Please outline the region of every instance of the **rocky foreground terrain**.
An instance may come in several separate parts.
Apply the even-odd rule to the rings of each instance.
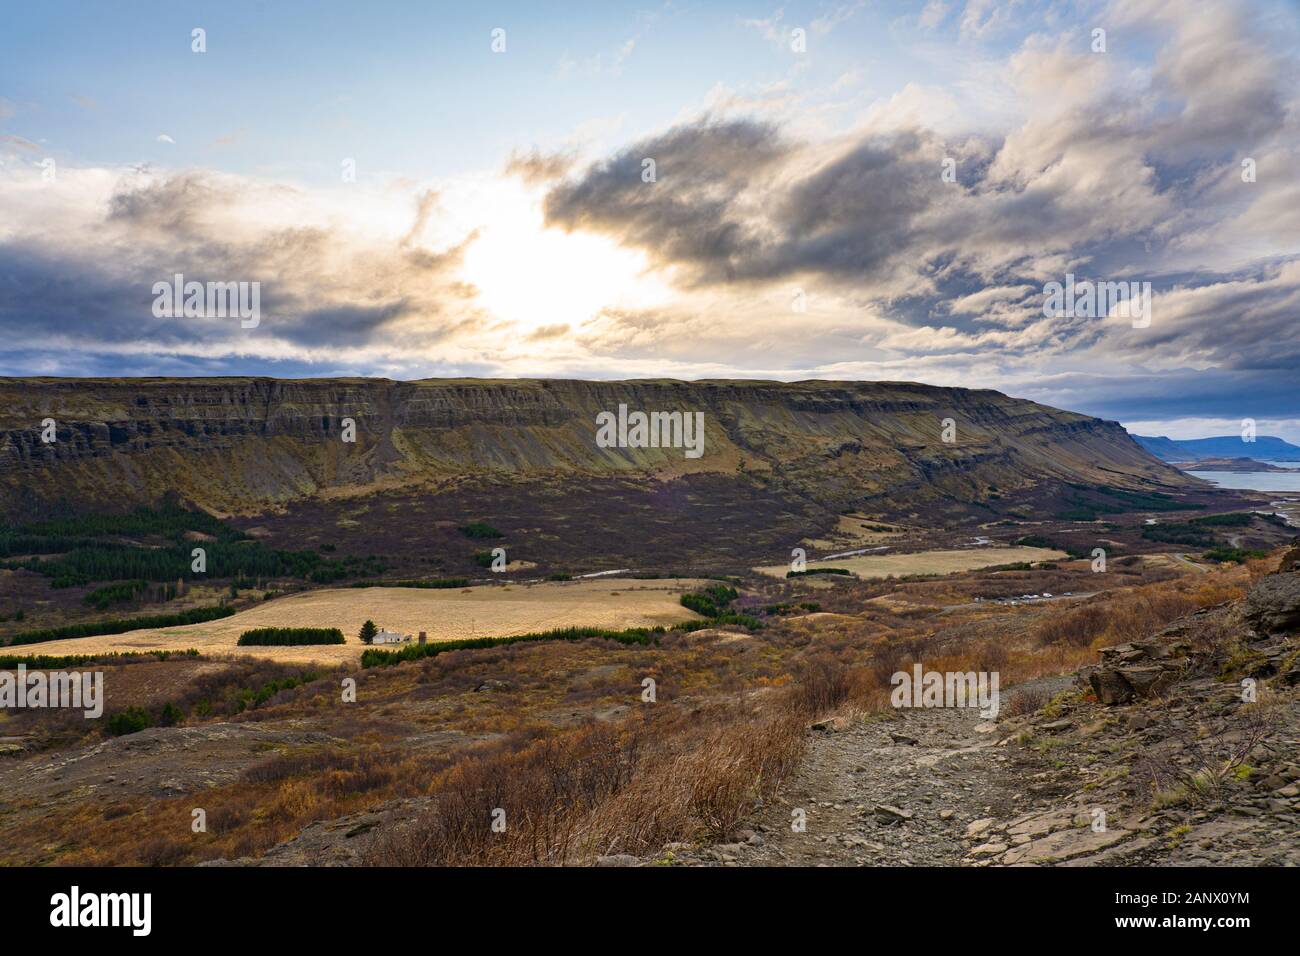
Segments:
[[[1070,675],[1038,679],[1004,692],[999,717],[985,721],[975,710],[933,709],[866,711],[851,708],[810,725],[802,765],[777,793],[723,843],[668,843],[652,856],[617,854],[590,859],[597,866],[1227,866],[1300,865],[1300,553],[1298,548],[1282,570],[1257,582],[1247,599],[1197,611],[1147,639],[1105,648],[1099,662]],[[367,863],[377,834],[401,834],[431,801],[417,798],[311,825],[261,857],[212,861],[206,865],[357,865]]]
[[[746,866],[795,865],[923,866],[928,865],[1219,866],[1300,865],[1300,553],[1298,548],[1276,573],[1259,581],[1246,600],[1197,612],[1143,641],[1106,648],[1100,662],[1070,677],[1037,681],[1004,694],[1006,708],[997,720],[982,720],[974,710],[932,709],[844,716],[816,723],[803,767],[777,800],[732,842],[708,846],[668,845],[653,859],[602,857],[601,865],[660,864]],[[807,821],[802,833],[793,829],[791,816],[801,810]],[[1242,701],[1245,688],[1253,690],[1254,702]]]

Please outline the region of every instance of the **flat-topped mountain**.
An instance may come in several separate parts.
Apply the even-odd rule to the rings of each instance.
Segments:
[[[0,481],[6,517],[47,509],[57,502],[120,508],[176,495],[215,511],[249,514],[304,499],[344,497],[396,489],[436,489],[487,478],[498,484],[583,478],[661,479],[700,474],[775,490],[840,511],[870,501],[914,504],[928,500],[976,501],[1050,480],[1136,489],[1184,489],[1204,487],[1146,452],[1117,424],[984,390],[879,382],[475,380],[457,379],[400,382],[383,379],[159,378],[119,379],[0,378]],[[600,414],[618,417],[622,413],[679,412],[703,423],[703,448],[696,458],[680,447],[638,447],[634,428],[612,447],[598,440]]]
[[[1194,461],[1202,459],[1230,459],[1244,456],[1259,460],[1300,461],[1300,448],[1276,436],[1260,436],[1249,442],[1238,435],[1220,436],[1197,439],[1174,440],[1164,436],[1154,437],[1134,435],[1134,439],[1150,452],[1165,461]]]

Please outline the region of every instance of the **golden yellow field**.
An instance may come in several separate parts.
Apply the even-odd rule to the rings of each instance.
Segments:
[[[430,641],[519,634],[575,626],[591,626],[615,629],[672,624],[699,616],[681,606],[679,594],[701,585],[701,581],[677,579],[635,581],[608,579],[481,587],[452,590],[400,588],[321,589],[273,600],[223,619],[199,624],[24,645],[23,653],[56,655],[194,648],[206,654],[227,653],[293,662],[340,663],[355,661],[364,648],[356,639],[362,623],[369,618],[382,628],[415,635],[426,630]],[[239,647],[236,643],[241,633],[255,627],[339,627],[348,641],[343,645],[284,647]]]
[[[824,561],[807,561],[808,568],[824,567],[844,568],[860,578],[884,578],[892,575],[898,577],[921,574],[945,574],[1019,562],[1033,562],[1068,558],[1067,553],[1056,550],[1028,547],[1010,547],[1006,548],[972,548],[897,554],[861,555]],[[788,564],[759,567],[755,571],[782,579],[790,569]]]

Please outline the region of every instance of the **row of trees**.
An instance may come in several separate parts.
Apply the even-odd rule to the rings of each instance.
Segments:
[[[241,646],[276,646],[344,644],[345,639],[340,629],[334,628],[305,628],[266,627],[245,631],[236,642]]]

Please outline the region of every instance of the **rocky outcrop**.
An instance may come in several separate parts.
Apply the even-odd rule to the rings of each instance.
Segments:
[[[1202,485],[1144,452],[1119,425],[987,391],[875,382],[440,380],[397,382],[380,379],[90,379],[0,378],[0,501],[7,513],[62,500],[128,505],[154,502],[169,491],[217,511],[256,511],[300,498],[459,481],[469,477],[619,476],[661,478],[701,472],[754,478],[838,510],[874,498],[914,504],[929,499],[980,501],[994,484],[1005,492],[1050,479],[1136,488],[1191,489]],[[704,455],[687,459],[679,448],[598,448],[595,415],[623,405],[632,410],[704,413]],[[345,419],[355,424],[356,443],[343,441]],[[43,441],[43,428],[52,418],[57,441]],[[956,433],[943,439],[947,419]]]
[[[1082,668],[1074,677],[1078,687],[1092,691],[1099,703],[1108,706],[1128,704],[1148,698],[1165,696],[1171,687],[1188,676],[1219,674],[1224,665],[1223,647],[1197,647],[1188,637],[1204,627],[1207,621],[1219,618],[1229,611],[1229,605],[1220,605],[1196,612],[1144,640],[1102,648],[1099,663]],[[1247,626],[1233,665],[1242,671],[1240,676],[1261,679],[1281,675],[1281,682],[1289,686],[1300,683],[1300,661],[1291,635],[1300,630],[1300,572],[1290,571],[1271,574],[1255,583],[1240,606],[1231,605],[1231,617]]]
[[[1100,663],[1080,670],[1076,676],[1076,683],[1084,689],[1091,689],[1101,704],[1116,705],[1162,694],[1185,673],[1190,665],[1190,644],[1183,638],[1190,624],[1197,616],[1189,619],[1175,624],[1148,639],[1104,648],[1100,652]]]
[[[1246,619],[1256,630],[1267,634],[1293,632],[1300,629],[1300,572],[1283,575],[1275,575],[1262,581],[1252,591],[1247,601]]]
[[[1266,635],[1291,633],[1300,630],[1300,571],[1297,567],[1297,548],[1284,557],[1281,571],[1263,578],[1251,591],[1246,600],[1244,615],[1247,622],[1258,633]]]

